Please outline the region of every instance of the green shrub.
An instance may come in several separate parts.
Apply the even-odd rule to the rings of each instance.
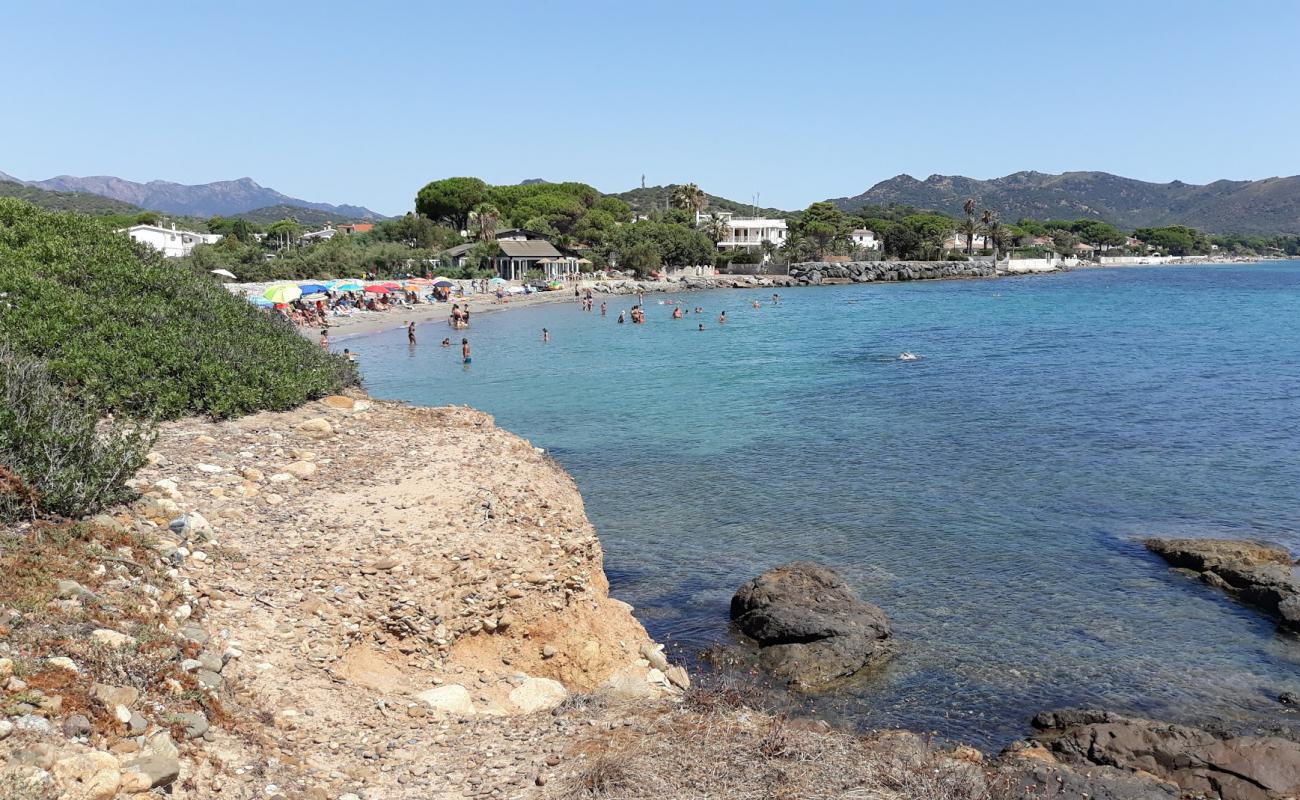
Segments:
[[[196,413],[225,418],[261,410],[284,410],[358,382],[354,366],[301,337],[287,321],[273,317],[236,298],[212,279],[177,264],[82,215],[44,211],[22,201],[0,198],[0,338],[17,351],[45,362],[53,379],[100,411],[126,414],[139,418],[173,418]]]
[[[101,420],[97,408],[86,398],[65,393],[43,365],[0,344],[0,521],[40,513],[77,517],[97,511],[104,506],[127,499],[130,493],[125,483],[142,465],[153,438],[152,425]]]

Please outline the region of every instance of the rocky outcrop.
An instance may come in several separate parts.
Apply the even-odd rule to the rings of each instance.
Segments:
[[[889,620],[882,609],[860,599],[833,569],[806,562],[793,562],[773,568],[745,584],[733,596],[730,608],[731,617],[741,631],[758,643],[760,666],[779,679],[799,688],[819,689],[886,659],[891,653]]]
[[[1286,739],[1260,736],[1223,737],[1204,730],[1092,710],[1069,710],[1040,714],[1032,722],[1039,731],[1035,738],[1055,759],[1073,767],[1093,766],[1114,768],[1174,784],[1184,791],[1222,800],[1269,800],[1295,796],[1300,790],[1300,744]]]
[[[1294,574],[1291,554],[1283,547],[1273,544],[1253,541],[1214,539],[1149,539],[1144,542],[1147,548],[1177,568],[1190,571],[1207,583],[1228,592],[1243,602],[1278,616],[1282,629],[1300,632],[1300,580]]]
[[[792,264],[789,269],[789,276],[801,285],[819,285],[825,283],[859,283],[964,278],[987,278],[996,276],[996,269],[991,261],[942,262],[894,261],[870,261],[838,263],[816,262]]]
[[[591,288],[595,293],[617,295],[629,295],[670,292],[700,291],[718,289],[744,289],[784,287],[801,284],[795,279],[785,275],[717,275],[696,277],[692,276],[673,277],[657,280],[640,280],[629,278],[618,280],[607,280],[595,282]]]

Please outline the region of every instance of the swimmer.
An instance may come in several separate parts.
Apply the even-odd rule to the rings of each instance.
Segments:
[[[760,308],[760,304],[758,300],[754,300],[752,304],[752,308],[758,309]]]
[[[682,310],[679,306],[673,309],[672,318],[675,319],[681,319],[683,315],[682,314]]]
[[[905,351],[899,356],[898,360],[903,361],[912,361],[919,360],[919,356],[909,351]]]
[[[719,324],[726,324],[726,314],[725,310],[721,312],[719,319]]]
[[[780,298],[778,293],[773,293],[772,298],[773,305],[779,304]]]
[[[699,324],[698,329],[700,331],[704,331],[705,329],[703,323]]]
[[[601,311],[601,316],[605,316],[607,309],[606,303],[603,300],[600,307]]]
[[[543,343],[549,343],[550,339],[549,332],[547,328],[543,328]]]
[[[445,348],[451,346],[451,340],[448,338],[444,338],[441,343],[441,346]]]
[[[343,352],[344,357],[350,362],[355,361],[355,354],[350,351],[349,349],[345,348]]]
[[[617,321],[618,324],[625,324],[625,314],[621,309]]]
[[[463,364],[471,364],[471,349],[467,338],[462,338],[462,346]]]

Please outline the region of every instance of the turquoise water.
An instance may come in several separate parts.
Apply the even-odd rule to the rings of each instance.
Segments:
[[[1276,693],[1300,688],[1300,644],[1274,634],[1274,622],[1166,569],[1134,541],[1147,535],[1261,537],[1300,548],[1300,261],[1269,265],[1108,269],[1017,279],[787,289],[775,308],[768,292],[724,291],[682,296],[707,311],[675,322],[653,296],[646,326],[615,325],[616,312],[636,301],[611,297],[608,318],[567,304],[476,316],[472,333],[474,365],[463,368],[457,351],[436,346],[449,329],[429,323],[412,350],[400,329],[341,343],[358,351],[372,393],[422,404],[466,403],[494,413],[499,424],[548,449],[576,478],[605,547],[613,594],[633,604],[646,628],[690,659],[711,643],[731,641],[726,606],[737,585],[774,564],[799,557],[832,564],[894,620],[901,653],[884,672],[816,702],[817,712],[865,728],[900,725],[995,746],[1025,733],[1032,713],[1083,703],[1183,721],[1247,726],[1287,722]],[[923,355],[918,362],[897,361],[904,349]]]

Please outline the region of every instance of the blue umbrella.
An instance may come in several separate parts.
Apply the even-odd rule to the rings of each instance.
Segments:
[[[298,285],[303,295],[308,295],[312,294],[325,293],[329,291],[329,287],[320,284],[312,283],[306,283]]]
[[[275,303],[261,296],[249,298],[249,299],[252,304],[259,307],[273,307]]]

